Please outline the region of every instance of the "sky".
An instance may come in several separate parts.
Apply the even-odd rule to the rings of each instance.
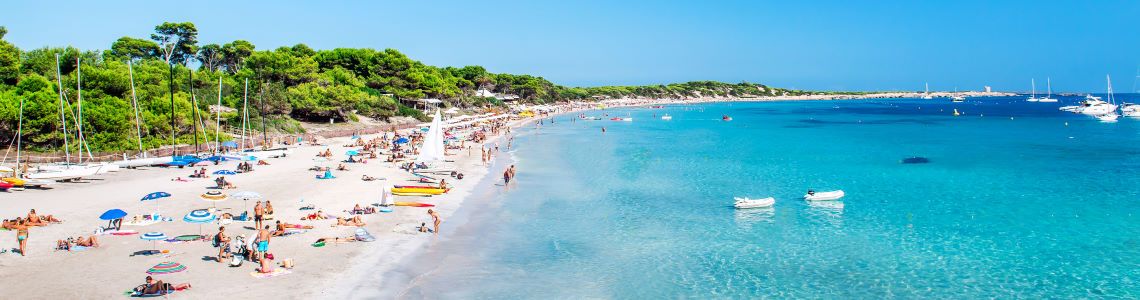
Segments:
[[[224,43],[238,39],[248,40],[262,50],[303,43],[319,50],[346,47],[393,48],[427,64],[439,66],[484,65],[490,72],[539,75],[561,85],[578,86],[658,84],[699,80],[764,83],[771,86],[810,90],[921,90],[928,81],[932,90],[980,90],[985,84],[1004,91],[1028,91],[1032,77],[1043,87],[1046,78],[1052,78],[1054,92],[1104,92],[1106,73],[1112,76],[1116,91],[1134,90],[1140,59],[1140,1],[668,1],[454,1],[432,0],[400,1],[228,1],[196,0],[177,7],[174,1],[62,1],[15,1],[2,5],[0,24],[10,30],[5,39],[24,49],[68,45],[84,49],[106,49],[121,36],[145,38],[163,21],[192,22],[199,28],[199,43]]]

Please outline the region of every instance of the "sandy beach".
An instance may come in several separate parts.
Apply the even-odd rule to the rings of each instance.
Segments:
[[[309,168],[316,165],[336,167],[337,162],[315,162],[316,154],[329,148],[335,160],[344,159],[350,138],[334,138],[320,141],[326,145],[296,146],[288,157],[266,159],[271,165],[257,166],[252,173],[227,176],[238,188],[224,192],[256,191],[273,203],[275,220],[315,227],[303,233],[272,239],[270,250],[277,263],[291,258],[296,265],[289,274],[266,278],[252,277],[257,264],[248,262],[238,268],[214,261],[217,250],[207,241],[151,243],[137,236],[98,235],[101,246],[78,251],[53,250],[57,240],[82,235],[87,236],[106,223],[97,217],[106,210],[118,208],[132,215],[158,213],[174,220],[145,226],[123,226],[142,233],[156,231],[172,237],[200,232],[208,237],[218,232],[218,223],[199,225],[182,222],[182,216],[193,210],[212,207],[198,196],[214,186],[213,178],[192,179],[190,168],[148,168],[120,171],[73,183],[60,183],[47,190],[30,190],[3,194],[0,214],[9,219],[24,215],[33,208],[41,215],[53,215],[64,223],[31,228],[26,257],[11,250],[17,245],[14,231],[2,231],[5,253],[0,255],[0,284],[9,298],[29,297],[106,298],[124,295],[129,290],[143,283],[148,268],[163,262],[176,262],[185,266],[187,271],[155,277],[171,283],[191,283],[193,288],[170,296],[192,298],[222,293],[243,298],[262,297],[287,298],[324,298],[331,287],[360,272],[383,272],[434,238],[433,234],[416,232],[415,228],[424,222],[432,224],[426,208],[394,207],[395,212],[364,215],[365,227],[376,238],[375,242],[334,243],[318,248],[310,245],[319,238],[351,237],[357,227],[333,225],[337,220],[302,221],[301,217],[316,211],[298,209],[310,205],[335,216],[347,216],[355,204],[366,206],[380,201],[382,187],[386,184],[414,184],[415,176],[379,159],[363,164],[348,164],[350,171],[334,171],[336,179],[318,180]],[[452,192],[434,197],[397,197],[396,201],[431,202],[444,220],[458,208],[472,188],[488,171],[481,163],[479,145],[473,145],[470,150],[450,150],[447,161],[437,168],[455,170],[465,175],[463,180],[451,179]],[[254,201],[228,200],[216,204],[219,212],[239,213],[245,206],[252,211]],[[226,226],[229,236],[244,235],[251,239],[256,233],[251,223],[236,222]],[[143,202],[138,199],[156,191],[169,192],[172,197]],[[236,161],[205,168],[210,172],[234,168]],[[131,254],[155,248],[168,253],[147,256]],[[362,174],[385,179],[368,182],[361,180]],[[173,181],[178,176],[189,181]],[[60,285],[77,282],[82,285]]]

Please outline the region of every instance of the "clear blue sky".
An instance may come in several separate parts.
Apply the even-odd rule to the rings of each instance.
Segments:
[[[444,66],[481,65],[492,71],[538,75],[564,85],[651,84],[695,80],[747,81],[791,88],[826,90],[920,90],[927,80],[934,90],[979,89],[986,84],[1000,90],[1028,90],[1031,76],[1041,83],[1050,75],[1058,91],[1104,91],[1104,74],[1112,74],[1117,91],[1131,90],[1140,58],[1140,1],[590,1],[250,1],[192,1],[175,1],[15,1],[2,5],[0,24],[9,28],[7,39],[23,49],[71,45],[84,49],[105,49],[120,36],[146,37],[162,21],[192,21],[198,26],[202,43],[222,43],[237,39],[249,40],[263,50],[302,42],[320,50],[341,47],[394,48],[428,64]]]

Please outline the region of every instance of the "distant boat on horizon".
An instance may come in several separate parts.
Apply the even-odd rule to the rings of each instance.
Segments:
[[[1051,78],[1047,77],[1047,96],[1038,99],[1038,102],[1053,103],[1058,102],[1058,100],[1054,98],[1051,98]]]
[[[1027,98],[1026,101],[1029,102],[1037,102],[1040,100],[1036,97],[1035,90],[1035,79],[1031,78],[1031,97]]]
[[[922,99],[929,100],[934,98],[930,95],[929,89],[929,85],[928,82],[926,83],[925,84],[925,92],[922,98]]]

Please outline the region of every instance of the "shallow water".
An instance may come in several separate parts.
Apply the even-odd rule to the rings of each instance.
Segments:
[[[572,121],[565,115],[537,130],[524,130],[514,141],[518,180],[508,192],[498,185],[465,205],[443,230],[455,232],[438,240],[407,269],[385,280],[390,293],[409,298],[858,298],[902,297],[1003,298],[1140,297],[1140,144],[1140,119],[1110,124],[1055,110],[1077,98],[1062,98],[1063,103],[1024,103],[1022,97],[970,99],[960,104],[941,99],[727,103],[597,111],[587,115],[633,116],[635,122]],[[776,197],[774,209],[738,210],[731,207],[733,196]],[[807,189],[847,191],[844,201],[809,203],[799,199]],[[918,155],[929,159],[929,164],[903,164],[900,160]],[[672,122],[658,119],[663,112],[674,116]],[[958,118],[950,114],[955,107],[966,114]],[[735,118],[730,122],[719,121],[724,113]]]

